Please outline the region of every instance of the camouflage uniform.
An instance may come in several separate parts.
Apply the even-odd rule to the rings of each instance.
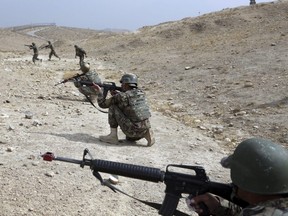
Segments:
[[[50,50],[49,57],[49,62],[51,59],[52,55],[53,55],[58,58],[59,58],[60,61],[60,58],[56,53],[53,46],[49,40],[48,45],[45,46],[45,48],[50,48],[51,52]]]
[[[83,93],[82,94],[87,96],[93,101],[95,100],[98,94],[93,87],[89,86],[80,86],[82,85],[77,82],[74,82],[75,87],[78,88],[79,92]],[[82,76],[76,79],[84,81],[89,81],[100,84],[101,82],[101,80],[97,72],[95,71],[89,71]]]
[[[104,98],[103,94],[99,94],[98,99],[98,103],[101,108],[109,108],[108,117],[108,121],[111,128],[116,128],[119,126],[125,135],[127,139],[134,140],[138,140],[144,137],[144,136],[147,131],[151,126],[149,119],[151,115],[146,99],[145,93],[139,89],[135,88],[124,92],[120,92],[108,99]]]
[[[35,43],[31,43],[33,44],[28,47],[31,49],[33,49],[33,54],[34,52],[32,59],[32,60],[35,65],[36,60],[37,60],[40,61],[38,60],[42,61],[42,59],[39,59],[38,56],[39,52],[38,54],[38,49]]]
[[[86,51],[85,50],[81,48],[76,45],[74,45],[75,51],[75,59],[78,55],[79,59],[79,63],[80,67],[81,65],[84,61],[84,57],[87,57]]]
[[[271,216],[288,216],[288,151],[283,146],[278,145],[267,139],[256,138],[252,138],[243,141],[237,146],[234,152],[230,156],[226,157],[221,160],[221,165],[226,168],[230,168],[230,174],[232,182],[243,191],[249,192],[248,196],[252,195],[257,197],[255,199],[255,203],[259,197],[260,198],[267,201],[260,202],[254,205],[250,204],[237,214],[233,214],[233,206],[229,206],[228,208],[222,207],[216,208],[217,211],[215,215],[231,215],[248,216],[252,215]],[[238,195],[233,192],[232,197]],[[253,200],[253,197],[249,199]]]
[[[239,213],[238,214],[232,213],[231,209],[222,206],[217,209],[213,215],[218,216],[231,216],[235,215],[240,216],[250,216],[254,215],[263,216],[288,216],[288,198],[281,198],[283,199],[278,199],[266,201],[267,202],[260,203],[254,206],[249,206],[245,208]]]

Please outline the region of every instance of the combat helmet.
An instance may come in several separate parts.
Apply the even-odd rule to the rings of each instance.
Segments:
[[[81,62],[81,67],[80,68],[83,73],[87,73],[90,69],[90,64],[85,62],[83,62],[82,64]]]
[[[131,86],[137,87],[138,83],[138,79],[136,75],[131,73],[126,73],[128,74],[124,74],[121,79],[120,82],[121,83],[126,84],[124,83],[128,83],[130,87]]]
[[[222,159],[221,163],[223,167],[230,168],[231,179],[233,183],[244,190],[258,194],[265,195],[288,194],[288,150],[283,147],[272,142],[272,141],[260,138],[254,138],[245,140],[238,145],[232,155]]]
[[[33,47],[35,44],[33,41],[32,43]]]

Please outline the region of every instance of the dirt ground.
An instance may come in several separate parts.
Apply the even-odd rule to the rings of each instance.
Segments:
[[[288,1],[279,1],[251,6],[228,9],[194,18],[187,18],[173,22],[162,23],[156,26],[146,26],[134,32],[114,33],[55,26],[33,27],[21,30],[0,29],[0,75],[1,79],[0,92],[0,156],[1,216],[37,215],[158,215],[156,210],[119,193],[112,192],[109,188],[101,186],[87,166],[83,169],[78,165],[56,161],[50,162],[43,161],[40,155],[48,151],[58,156],[81,160],[84,148],[88,148],[95,159],[107,160],[158,168],[164,171],[168,164],[181,164],[203,166],[211,180],[221,182],[229,182],[229,172],[221,167],[219,163],[220,159],[231,152],[240,141],[252,137],[262,137],[270,139],[284,146],[288,146],[287,118],[288,104],[287,86],[288,70],[287,52],[288,42]],[[139,75],[139,84],[146,92],[152,112],[151,122],[157,142],[151,147],[146,147],[144,139],[133,144],[125,142],[115,145],[107,144],[99,141],[98,136],[110,132],[106,114],[100,112],[88,103],[71,83],[54,86],[67,71],[79,72],[78,59],[75,59],[74,43],[84,48],[88,55],[86,60],[99,74],[102,80],[117,82],[126,71]],[[141,181],[120,176],[117,187],[135,197],[152,202],[162,203],[164,196],[165,184]],[[49,50],[39,50],[43,62],[31,63],[32,51],[23,45],[34,42],[39,46],[46,43],[50,39],[62,60],[52,57],[52,61],[48,61]],[[182,198],[178,209],[191,214]],[[102,177],[106,179],[109,175],[101,172]],[[120,139],[125,137],[120,131]]]

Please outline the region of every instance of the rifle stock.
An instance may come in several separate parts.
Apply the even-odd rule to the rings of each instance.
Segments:
[[[78,160],[61,157],[56,157],[53,153],[49,152],[42,154],[43,160],[50,161],[55,160],[67,162],[69,163],[80,164],[80,167],[89,166],[92,171],[94,176],[99,179],[102,184],[103,182],[102,178],[98,172],[108,173],[122,176],[152,182],[163,182],[166,184],[165,197],[161,207],[158,213],[161,215],[170,216],[174,215],[178,205],[179,201],[183,194],[191,194],[195,196],[201,194],[203,194],[208,192],[221,197],[242,207],[247,206],[247,203],[241,200],[232,199],[231,195],[232,191],[232,185],[214,182],[211,182],[207,176],[204,168],[200,166],[193,166],[168,164],[165,172],[157,168],[155,168],[137,165],[110,161],[105,160],[93,159],[88,149],[85,149],[83,155],[83,160]],[[170,171],[172,167],[179,169],[194,170],[195,175]],[[87,153],[90,155],[91,159],[86,158]]]

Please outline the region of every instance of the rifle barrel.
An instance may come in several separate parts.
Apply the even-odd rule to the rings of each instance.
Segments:
[[[87,160],[83,162],[82,160],[73,159],[69,158],[61,157],[55,157],[54,160],[62,161],[70,163],[79,164],[81,165],[82,164],[89,166],[91,164],[91,160]]]
[[[93,165],[92,169],[101,172],[114,174],[118,175],[137,179],[154,182],[163,182],[164,180],[164,172],[159,169],[144,166],[129,164],[110,161],[102,160],[97,160],[97,159],[92,161]]]

